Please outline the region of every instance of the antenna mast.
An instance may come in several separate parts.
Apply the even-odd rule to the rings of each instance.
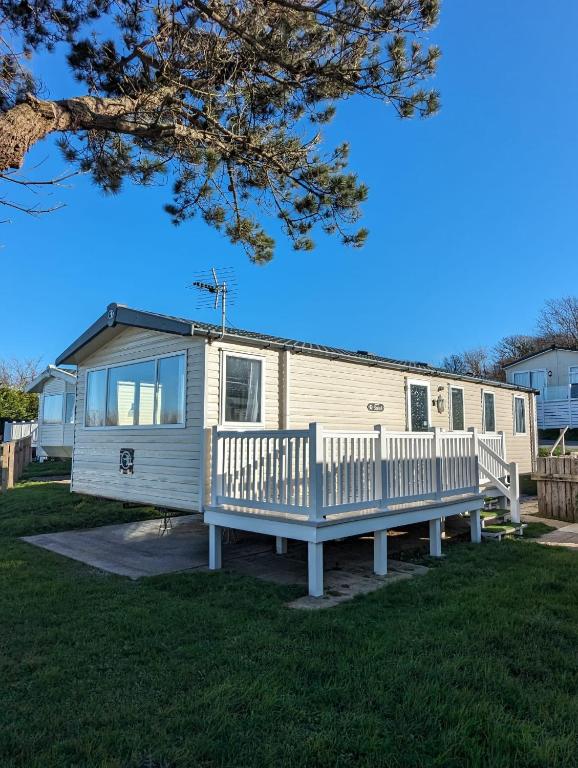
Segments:
[[[201,295],[197,306],[206,308],[210,307],[217,310],[220,302],[221,308],[221,333],[219,338],[223,338],[226,330],[226,318],[228,298],[232,293],[236,284],[232,268],[220,268],[220,271],[223,276],[219,281],[216,268],[212,267],[209,273],[200,273],[192,283],[191,286],[199,290]]]

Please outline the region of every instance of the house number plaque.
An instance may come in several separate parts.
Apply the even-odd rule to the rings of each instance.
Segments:
[[[371,402],[366,405],[369,412],[383,412],[384,410],[384,403],[379,403]]]
[[[132,475],[134,472],[134,449],[130,448],[121,448],[120,451],[119,469],[121,474],[128,475],[128,474]]]

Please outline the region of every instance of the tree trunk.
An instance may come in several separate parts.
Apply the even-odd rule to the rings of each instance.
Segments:
[[[160,89],[154,94],[149,94],[146,101],[127,98],[100,98],[85,96],[55,101],[41,100],[29,94],[25,102],[17,105],[0,116],[0,172],[22,167],[26,154],[33,145],[50,133],[68,131],[97,130],[106,130],[138,136],[150,135],[154,131],[159,132],[159,127],[152,128],[149,121],[152,112],[157,110],[167,94]],[[149,118],[140,123],[133,119],[138,108],[143,109],[143,114]]]

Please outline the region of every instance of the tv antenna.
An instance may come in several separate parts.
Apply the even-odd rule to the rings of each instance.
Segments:
[[[225,334],[227,314],[227,307],[233,305],[237,286],[233,268],[229,267],[219,268],[219,276],[217,273],[217,269],[213,267],[207,272],[198,273],[190,286],[199,290],[198,308],[211,308],[217,311],[220,303],[221,313],[221,339]]]

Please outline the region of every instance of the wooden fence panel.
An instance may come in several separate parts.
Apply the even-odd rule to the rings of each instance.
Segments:
[[[26,466],[32,461],[32,436],[29,435],[20,439],[1,443],[2,453],[0,468],[0,493],[15,486]]]
[[[561,457],[541,457],[537,459],[537,471],[532,477],[537,480],[538,502],[540,515],[547,518],[557,519],[571,523],[578,523],[578,459],[571,456]]]

